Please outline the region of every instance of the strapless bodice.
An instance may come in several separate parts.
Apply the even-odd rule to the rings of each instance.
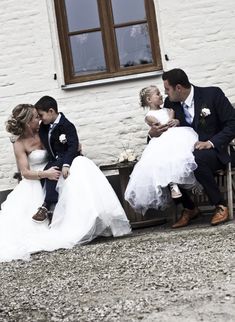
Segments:
[[[46,150],[38,150],[40,149],[32,151],[28,156],[28,159],[31,170],[33,168],[39,168],[44,167],[47,162],[47,157],[48,155]]]

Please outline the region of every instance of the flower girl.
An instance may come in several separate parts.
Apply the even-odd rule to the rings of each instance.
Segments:
[[[156,86],[150,86],[140,90],[140,104],[143,108],[148,107],[149,109],[145,117],[145,121],[150,127],[156,124],[167,124],[167,129],[161,136],[151,139],[144,151],[139,161],[134,168],[129,181],[125,194],[125,198],[136,211],[144,215],[148,208],[162,209],[166,208],[170,202],[169,185],[171,193],[171,198],[178,198],[182,196],[177,184],[184,185],[184,188],[193,186],[196,182],[193,172],[197,166],[195,162],[193,152],[194,148],[194,144],[198,141],[198,137],[195,131],[190,127],[178,127],[180,121],[174,118],[174,111],[169,108],[160,108],[163,102],[161,93]]]

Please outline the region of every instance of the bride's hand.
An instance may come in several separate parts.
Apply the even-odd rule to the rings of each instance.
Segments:
[[[54,166],[55,167],[52,167],[47,170],[45,170],[47,177],[50,180],[54,180],[58,181],[58,180],[60,176],[61,172],[58,167]]]

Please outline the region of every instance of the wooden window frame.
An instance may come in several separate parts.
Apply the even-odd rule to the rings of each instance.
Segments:
[[[131,21],[130,23],[123,23],[114,25],[113,21],[111,0],[97,0],[100,22],[100,27],[104,49],[104,55],[107,67],[107,71],[84,75],[80,76],[74,75],[73,68],[73,60],[70,45],[69,36],[75,34],[79,34],[79,32],[68,32],[66,11],[65,6],[65,0],[54,0],[60,46],[63,64],[65,84],[73,84],[96,80],[99,80],[122,76],[158,71],[162,69],[158,32],[154,5],[153,0],[145,0],[146,20]],[[115,39],[115,28],[130,25],[134,25],[134,23],[140,24],[141,23],[147,23],[148,27],[153,61],[151,64],[146,64],[120,68],[117,45]],[[92,29],[89,29],[89,32],[99,30],[96,28]],[[84,29],[82,33],[87,32]]]

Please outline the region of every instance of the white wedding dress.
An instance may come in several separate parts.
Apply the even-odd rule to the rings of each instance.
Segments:
[[[122,236],[131,233],[130,224],[118,199],[107,179],[95,164],[84,156],[80,156],[74,159],[70,169],[70,175],[66,180],[60,179],[57,185],[59,193],[59,200],[56,206],[50,228],[47,221],[43,223],[36,223],[32,221],[32,216],[43,203],[45,193],[39,180],[33,180],[23,179],[8,196],[5,202],[1,205],[0,218],[0,262],[16,259],[28,260],[31,254],[40,251],[51,251],[61,248],[70,248],[77,244],[83,244],[89,242],[98,236]],[[42,170],[46,164],[47,152],[44,150],[35,150],[28,156],[31,169],[38,170]]]
[[[136,211],[143,214],[150,208],[163,209],[169,206],[171,198],[169,193],[168,184],[172,182],[182,185],[185,188],[191,188],[197,183],[193,172],[197,167],[193,153],[194,145],[198,139],[197,133],[190,127],[171,127],[160,136],[151,140],[143,152],[141,158],[134,168],[129,181],[125,194],[125,198]],[[159,110],[150,110],[146,115],[152,115],[162,124],[168,123],[169,117],[166,107]]]

